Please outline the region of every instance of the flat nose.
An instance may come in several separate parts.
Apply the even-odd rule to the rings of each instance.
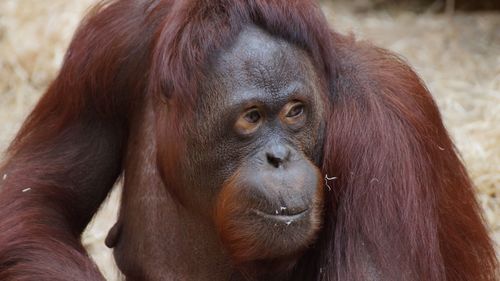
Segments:
[[[276,168],[278,168],[284,164],[282,163],[284,163],[289,160],[290,156],[290,150],[287,146],[279,144],[275,144],[277,145],[273,145],[267,149],[266,153],[266,157],[269,164]]]

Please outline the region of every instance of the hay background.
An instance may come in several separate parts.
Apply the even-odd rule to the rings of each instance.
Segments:
[[[358,38],[367,39],[378,45],[388,48],[404,56],[422,77],[435,97],[444,117],[445,123],[460,151],[477,188],[480,201],[496,242],[500,241],[500,14],[486,13],[442,15],[432,14],[416,14],[395,9],[357,12],[350,6],[338,4],[324,4],[325,13],[336,29],[346,32],[354,32]],[[4,150],[26,116],[57,72],[67,46],[74,30],[87,9],[96,0],[81,0],[77,1],[57,0],[46,1],[34,0],[1,0],[0,5],[0,151]],[[109,280],[115,280],[119,277],[110,253],[103,244],[103,239],[116,218],[119,195],[118,188],[82,237],[84,243]]]

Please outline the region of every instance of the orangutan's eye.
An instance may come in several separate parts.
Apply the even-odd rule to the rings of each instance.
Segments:
[[[259,127],[262,122],[262,116],[261,112],[258,108],[254,107],[252,107],[243,113],[238,119],[235,125],[236,130],[241,134],[247,135],[252,133],[256,131]]]
[[[246,113],[243,117],[248,123],[250,123],[254,124],[259,122],[261,118],[261,115],[258,109],[254,108],[247,112]]]
[[[288,118],[295,118],[303,114],[304,110],[304,104],[303,104],[300,102],[295,102],[289,106],[289,109],[285,116]]]

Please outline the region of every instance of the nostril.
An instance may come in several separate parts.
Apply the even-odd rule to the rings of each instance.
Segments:
[[[272,165],[273,167],[278,168],[283,165],[283,163],[289,159],[290,155],[290,150],[287,146],[283,145],[274,145],[270,147],[269,148],[266,153],[266,156],[268,163]]]
[[[277,157],[270,153],[266,153],[267,160],[269,164],[270,164],[276,168],[279,168],[283,161],[284,160],[278,157]]]

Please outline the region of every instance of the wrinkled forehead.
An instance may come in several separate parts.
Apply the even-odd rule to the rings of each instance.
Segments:
[[[247,91],[256,90],[269,95],[278,94],[283,91],[287,92],[312,87],[311,83],[317,80],[312,62],[307,52],[299,47],[280,38],[271,35],[265,31],[254,26],[246,26],[238,35],[232,45],[228,48],[219,52],[211,62],[208,69],[206,85],[213,93],[214,89],[219,95],[226,91],[235,94],[240,91]]]
[[[220,53],[215,60],[211,70],[220,75],[232,77],[241,81],[252,82],[281,81],[285,83],[293,78],[305,78],[306,73],[306,63],[310,64],[309,58],[305,51],[294,45],[280,38],[274,37],[263,30],[253,26],[248,26],[242,30],[232,45],[226,50]],[[241,80],[244,76],[246,78]]]

